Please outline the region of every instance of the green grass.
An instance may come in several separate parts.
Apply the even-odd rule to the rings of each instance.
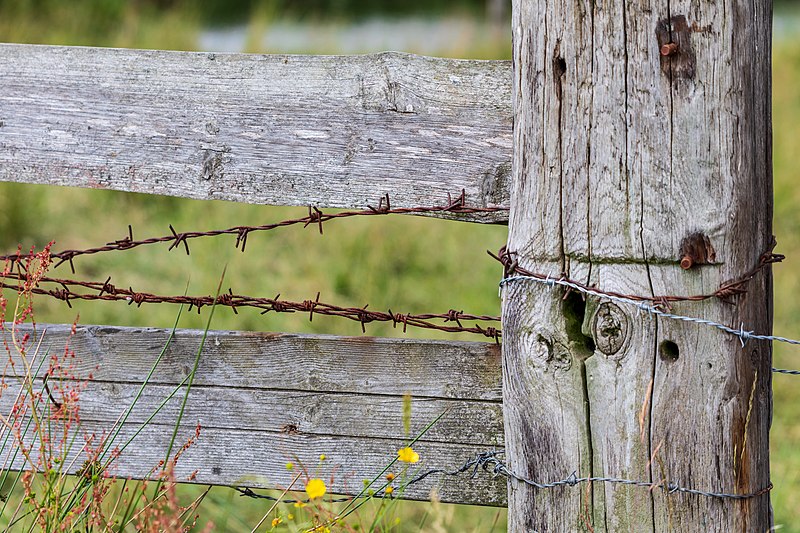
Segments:
[[[484,252],[498,249],[506,239],[505,227],[470,225],[411,216],[330,222],[321,237],[315,228],[294,228],[249,236],[246,254],[235,250],[233,236],[193,241],[189,258],[180,249],[166,253],[166,245],[76,260],[77,277],[102,280],[110,275],[115,284],[149,292],[181,294],[191,272],[189,294],[215,286],[221,267],[227,263],[226,285],[241,293],[304,300],[322,292],[322,299],[341,305],[362,305],[399,312],[445,311],[451,307],[477,313],[499,313],[496,285],[501,270]],[[264,223],[303,214],[305,210],[149,197],[132,194],[2,184],[0,188],[0,246],[9,251],[19,243],[41,245],[55,237],[56,249],[84,247],[123,237],[132,223],[137,238],[166,234],[170,223],[179,231]],[[775,233],[787,263],[775,266],[775,332],[800,338],[800,246],[800,166],[795,159],[800,151],[800,42],[779,42],[775,46],[773,103],[774,139]],[[0,17],[0,41],[193,49],[200,22],[178,9],[156,12],[128,7],[117,24],[93,19],[65,6],[63,10],[40,18],[29,13]],[[771,434],[772,494],[775,522],[787,532],[800,532],[800,413],[793,407],[800,402],[798,378],[776,375],[774,379],[774,416]],[[167,306],[129,306],[123,303],[74,303],[71,310],[62,303],[38,300],[37,319],[43,322],[71,322],[79,312],[81,322],[171,327],[177,309]],[[238,316],[219,308],[213,327],[220,328],[360,335],[360,325],[318,315],[311,324],[300,315],[262,315],[244,309]],[[213,519],[219,530],[251,528],[265,510],[263,502],[242,498],[227,488],[214,488],[201,506],[200,524]],[[441,520],[444,530],[486,531],[498,511],[492,509],[442,506],[435,508],[428,524]],[[462,57],[508,57],[508,38],[496,43],[447,51]],[[414,531],[431,504],[404,502],[401,531]],[[775,367],[800,368],[797,349],[775,346]],[[390,326],[368,324],[369,335],[401,335]],[[187,315],[180,326],[203,328],[205,316]],[[202,487],[183,487],[187,501],[198,496]],[[453,338],[442,334],[411,332],[409,336]],[[252,32],[265,23],[256,16]],[[503,510],[496,529],[505,528]]]
[[[800,287],[800,195],[800,166],[795,158],[800,152],[800,136],[797,131],[800,120],[800,43],[779,43],[774,52],[773,83],[774,195],[774,231],[777,237],[780,252],[787,255],[786,263],[774,266],[775,299],[774,308],[774,330],[779,334],[795,338],[800,338],[800,300],[796,296]],[[770,446],[771,474],[775,489],[771,492],[776,524],[782,524],[786,532],[800,532],[800,413],[795,407],[800,401],[800,389],[797,385],[797,379],[789,376],[773,375],[774,410]],[[800,359],[796,348],[776,343],[774,354],[774,366],[786,368],[800,368]]]

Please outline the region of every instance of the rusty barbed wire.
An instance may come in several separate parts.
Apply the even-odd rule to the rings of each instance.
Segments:
[[[139,306],[145,303],[156,304],[164,303],[188,305],[189,310],[196,308],[199,314],[201,307],[215,305],[230,307],[235,314],[239,308],[251,308],[260,309],[262,315],[269,312],[284,313],[308,313],[310,322],[317,315],[336,316],[361,323],[362,332],[366,334],[366,324],[373,322],[391,322],[395,328],[402,324],[404,334],[408,327],[436,330],[451,333],[472,333],[493,339],[499,344],[501,336],[500,329],[490,326],[482,327],[478,324],[471,326],[464,326],[461,321],[484,322],[500,322],[500,316],[472,314],[453,309],[443,313],[425,313],[421,314],[385,312],[368,309],[368,305],[361,307],[342,307],[320,301],[320,293],[312,300],[297,301],[281,300],[279,294],[273,298],[254,297],[232,293],[232,288],[217,297],[180,295],[168,296],[135,291],[130,286],[126,289],[112,285],[110,276],[103,282],[41,277],[35,287],[26,288],[32,293],[64,301],[71,308],[71,300],[102,301],[122,301]],[[5,282],[9,279],[20,282],[27,281],[26,272],[7,272],[4,277],[0,277],[0,288],[20,291],[20,286]],[[60,287],[51,289],[41,287],[42,283],[56,285]],[[75,292],[75,288],[91,290],[98,293]],[[444,324],[435,323],[431,320],[443,320]]]
[[[717,290],[712,293],[686,296],[674,295],[665,295],[647,296],[599,290],[595,287],[567,277],[564,272],[557,276],[533,272],[520,266],[516,260],[517,253],[508,250],[506,246],[502,247],[497,254],[487,251],[489,255],[501,263],[504,267],[504,278],[508,278],[516,274],[544,281],[555,279],[567,282],[577,288],[615,298],[619,298],[641,302],[651,302],[663,309],[670,309],[669,303],[688,301],[701,301],[716,298],[728,304],[732,304],[731,298],[746,293],[749,282],[762,270],[771,264],[783,261],[786,256],[772,252],[778,243],[773,235],[769,248],[760,255],[758,263],[754,267],[737,278],[723,282]]]
[[[66,262],[70,264],[71,272],[75,273],[73,261],[75,257],[113,251],[121,251],[158,243],[171,243],[168,250],[178,249],[182,245],[188,256],[190,252],[188,241],[193,239],[226,235],[236,235],[235,247],[244,253],[248,235],[254,232],[268,231],[283,227],[298,225],[305,227],[315,224],[323,235],[323,224],[330,220],[363,216],[398,214],[446,213],[463,214],[486,213],[508,211],[508,207],[467,207],[464,189],[454,200],[449,193],[447,204],[439,206],[423,206],[403,208],[392,208],[388,194],[381,197],[377,207],[368,206],[365,210],[344,211],[337,213],[325,213],[316,207],[308,206],[308,216],[280,221],[275,223],[253,226],[235,226],[230,228],[217,230],[178,232],[170,223],[169,227],[171,234],[139,240],[134,239],[132,226],[128,225],[128,235],[121,239],[109,242],[102,246],[83,249],[74,249],[51,252],[50,257],[58,261],[54,268]],[[36,254],[19,252],[15,254],[0,255],[0,261],[15,263],[31,258]]]

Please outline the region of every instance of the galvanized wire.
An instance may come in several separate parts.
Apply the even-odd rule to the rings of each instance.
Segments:
[[[772,490],[772,483],[761,489],[748,493],[737,493],[700,489],[685,487],[676,482],[663,480],[654,482],[614,477],[598,476],[579,477],[575,471],[565,478],[550,482],[535,481],[515,473],[500,458],[505,452],[501,450],[488,450],[477,454],[472,458],[467,460],[458,468],[451,470],[437,468],[428,470],[401,484],[403,488],[418,483],[432,475],[457,476],[469,472],[469,479],[475,479],[481,471],[496,476],[501,475],[539,490],[545,490],[563,487],[573,487],[580,484],[591,483],[605,483],[641,487],[649,490],[662,489],[666,495],[687,494],[719,499],[746,500],[761,496]],[[253,498],[261,498],[284,503],[308,503],[310,500],[282,500],[273,496],[258,494],[248,488],[235,488],[241,495]],[[353,497],[330,500],[336,502],[350,501]],[[386,496],[385,491],[378,491],[375,496]]]
[[[633,306],[644,312],[660,317],[703,325],[718,329],[739,338],[743,347],[749,339],[776,341],[800,346],[800,340],[791,339],[784,337],[757,333],[745,329],[743,322],[738,329],[715,321],[671,313],[662,309],[658,306],[644,301],[640,301],[599,290],[562,278],[557,279],[547,276],[543,279],[539,276],[512,276],[503,279],[500,283],[501,288],[509,283],[523,281],[530,281],[546,285],[550,287],[561,286],[589,295],[615,302]]]
[[[784,369],[774,368],[773,366],[772,371],[774,373],[778,373],[790,375],[800,375],[800,370]]]
[[[475,478],[481,470],[495,475],[503,475],[519,482],[541,490],[567,486],[572,487],[582,483],[610,483],[642,487],[650,489],[661,488],[668,494],[682,493],[717,498],[723,498],[740,500],[753,498],[769,492],[772,488],[771,482],[767,487],[751,493],[741,494],[686,488],[674,482],[651,482],[612,477],[591,476],[579,478],[574,470],[567,478],[551,482],[538,482],[512,472],[506,464],[498,458],[505,453],[500,450],[491,450],[476,454],[475,458],[467,460],[460,468],[451,471],[440,469],[432,469],[418,476],[408,483],[412,484],[418,482],[433,474],[440,474],[450,476],[456,476],[471,470],[470,478]]]

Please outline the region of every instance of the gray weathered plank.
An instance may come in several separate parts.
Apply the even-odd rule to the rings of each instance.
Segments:
[[[424,458],[423,468],[458,466],[476,453],[503,446],[499,346],[488,343],[210,331],[182,422],[184,433],[201,423],[201,439],[187,454],[178,471],[179,478],[198,470],[197,482],[269,488],[287,483],[291,477],[283,466],[296,454],[304,464],[315,465],[321,452],[331,458],[326,467],[339,467],[332,489],[349,495],[360,489],[361,479],[379,472],[406,438],[402,420],[403,394],[412,394],[411,435],[415,435],[440,414],[447,413],[416,444]],[[80,325],[71,337],[69,325],[39,325],[35,332],[29,325],[17,327],[17,337],[31,332],[30,347],[41,339],[40,358],[45,353],[56,355],[72,378],[60,381],[56,372],[48,381],[55,398],[61,398],[61,388],[84,383],[80,396],[82,431],[103,434],[128,409],[169,336],[169,330]],[[179,329],[124,427],[123,434],[130,434],[177,388],[192,367],[203,331]],[[121,476],[145,477],[164,455],[182,398],[181,391],[168,402],[140,437],[121,457],[116,473]],[[444,501],[504,505],[505,485],[487,475],[466,483],[444,483],[439,492]],[[407,492],[409,498],[427,498],[435,478]],[[14,394],[0,395],[0,412],[8,414]],[[38,384],[48,370],[48,364],[35,371]],[[14,371],[21,373],[24,366],[16,355]],[[66,344],[75,357],[63,357]]]
[[[769,100],[770,2],[551,2],[518,1],[514,2],[515,142],[508,246],[526,269],[557,275],[561,272],[604,290],[647,295],[708,293],[752,268],[770,242],[771,190]],[[759,490],[769,485],[768,432],[770,413],[770,345],[751,341],[744,348],[737,339],[697,325],[647,317],[634,308],[603,304],[591,297],[585,306],[574,295],[563,303],[563,292],[539,285],[509,285],[504,294],[504,408],[508,457],[521,474],[544,481],[563,478],[576,469],[579,475],[619,477],[650,482],[666,480],[686,487],[743,494]],[[511,482],[509,497],[509,531],[767,531],[771,524],[768,494],[745,501],[689,497],[607,483],[572,492],[534,490]],[[769,273],[757,275],[748,294],[731,307],[716,300],[673,305],[674,312],[770,332],[771,283]],[[688,271],[679,268],[681,241],[696,231],[706,234],[716,251],[716,260]],[[674,57],[660,55],[661,31],[682,47]]]
[[[187,402],[185,416],[188,421],[202,421],[203,428],[282,432],[287,430],[310,435],[338,435],[367,438],[399,438],[403,433],[403,396],[338,393],[332,394],[321,391],[292,391],[271,389],[267,383],[261,388],[237,388],[221,383],[214,386],[194,386]],[[443,412],[448,413],[424,435],[423,440],[430,442],[458,443],[486,448],[502,445],[502,405],[497,402],[483,402],[412,397],[412,419],[411,430],[417,432]],[[112,423],[131,406],[141,387],[141,383],[123,381],[105,382],[93,380],[85,382],[80,394],[80,413],[83,420]],[[177,418],[184,394],[174,394],[175,386],[148,384],[143,391],[128,419],[130,423],[142,423],[155,413],[163,401],[167,402],[152,421],[167,426]],[[0,412],[8,412],[14,400],[9,394],[0,398]],[[51,384],[54,394],[59,398],[58,385]],[[77,384],[71,381],[64,386],[71,388]]]
[[[396,450],[405,445],[403,440],[354,438],[333,435],[285,434],[263,431],[249,431],[201,427],[199,439],[178,460],[175,472],[177,481],[185,481],[196,471],[195,483],[257,488],[286,488],[298,470],[287,472],[286,463],[291,461],[299,468],[304,465],[312,475],[324,478],[332,494],[357,495],[363,486],[362,480],[375,478],[397,455]],[[423,500],[430,498],[430,490],[435,487],[439,498],[444,502],[501,506],[505,505],[505,478],[483,474],[467,480],[468,474],[460,479],[433,475],[409,487],[402,497]],[[147,476],[164,458],[174,427],[169,425],[150,425],[133,440],[114,462],[109,472],[119,478]],[[418,442],[413,447],[420,455],[420,462],[409,467],[407,480],[417,473],[435,468],[456,469],[475,456],[475,447],[470,445],[428,442]],[[72,472],[78,471],[87,458],[78,450],[82,443],[79,438],[66,463]],[[111,427],[106,423],[84,421],[78,432],[100,436]],[[182,446],[195,431],[194,425],[184,427],[178,432],[177,447]],[[126,425],[114,445],[126,444],[138,426]],[[398,463],[390,470],[400,475],[405,465]],[[0,461],[4,461],[12,447],[8,446],[0,454]],[[297,487],[301,498],[304,477]],[[21,462],[18,458],[13,467],[22,468]],[[320,454],[326,455],[326,460],[320,464]]]
[[[401,395],[408,393],[415,397],[472,400],[501,401],[500,347],[491,343],[442,341],[277,333],[213,331],[209,333],[194,384],[200,386],[224,385],[230,387],[379,395]],[[75,364],[76,373],[83,376],[92,373],[95,380],[107,382],[121,381],[142,382],[171,333],[163,329],[81,325],[69,342],[71,349],[81,356]],[[158,384],[179,384],[191,369],[203,333],[198,330],[177,330],[175,337],[151,382]],[[71,331],[71,326],[38,324],[37,330],[44,333],[43,346],[54,351],[63,350]]]
[[[440,205],[464,188],[469,206],[507,206],[511,151],[510,66],[508,62],[440,59],[394,53],[350,57],[224,54],[0,44],[0,180],[97,188],[206,199],[219,199],[261,204],[364,208],[388,192],[394,206]],[[505,222],[508,213],[458,216],[466,221]]]

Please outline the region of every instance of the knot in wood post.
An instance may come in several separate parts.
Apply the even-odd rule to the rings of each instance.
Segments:
[[[628,319],[624,312],[616,305],[610,302],[603,302],[598,308],[595,314],[592,326],[592,331],[596,347],[603,353],[610,356],[618,353],[623,347],[628,336],[629,329]]]
[[[542,368],[548,367],[558,371],[568,371],[572,366],[572,359],[569,349],[566,344],[557,340],[549,333],[537,333],[535,340],[534,351],[535,357],[533,361]]]

